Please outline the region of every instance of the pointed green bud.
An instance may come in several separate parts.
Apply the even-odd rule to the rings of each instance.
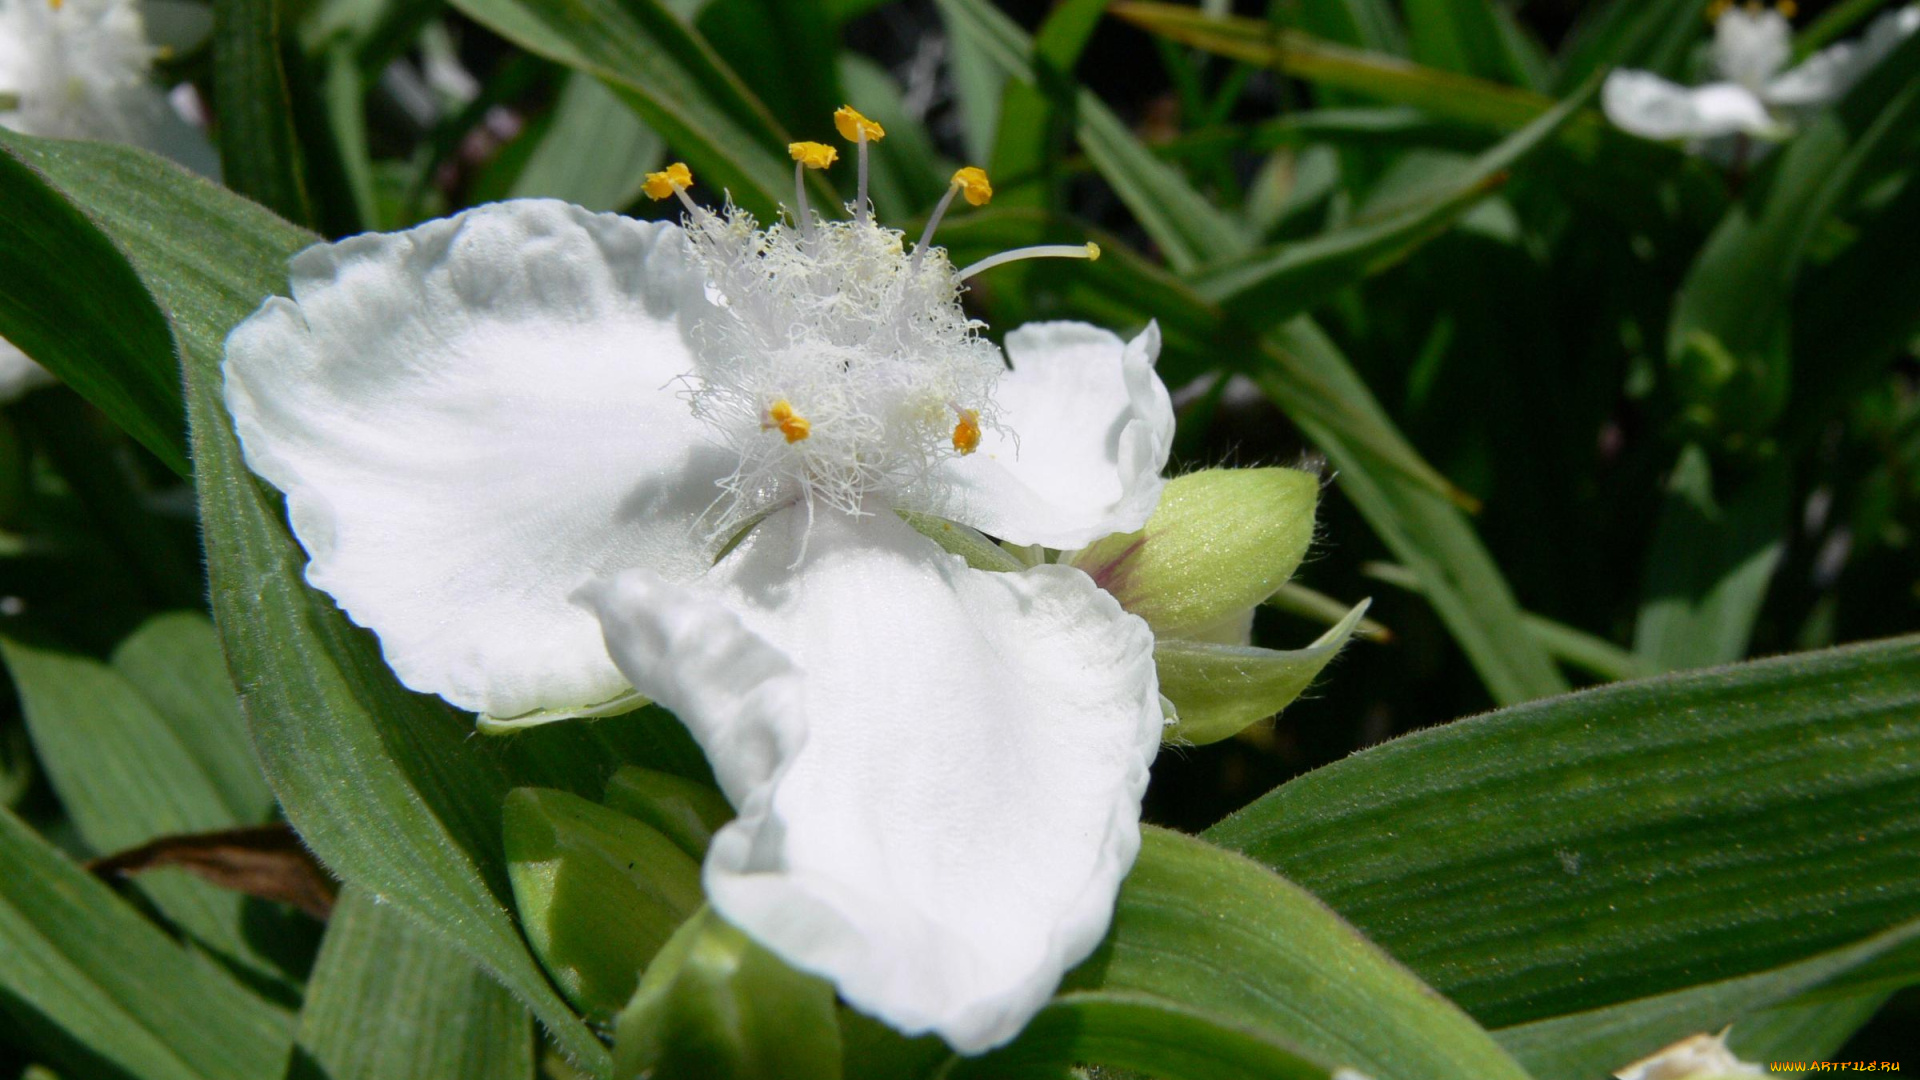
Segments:
[[[1251,724],[1278,712],[1298,698],[1346,643],[1370,604],[1364,600],[1306,649],[1281,651],[1187,640],[1156,639],[1155,656],[1161,691],[1178,714],[1164,736],[1166,743],[1207,744],[1233,736]]]
[[[1320,481],[1315,473],[1285,468],[1207,470],[1169,480],[1159,505],[1142,531],[1107,537],[1073,555],[1070,561],[1149,623],[1157,638],[1219,639],[1293,575],[1312,541]]]
[[[733,818],[733,809],[715,788],[679,776],[633,766],[624,766],[607,783],[603,802],[607,807],[634,818],[659,831],[695,860],[703,860],[714,832]]]
[[[699,865],[669,838],[640,821],[565,792],[538,788],[521,788],[508,793],[502,820],[509,875],[521,923],[533,950],[557,986],[582,1013],[595,1020],[609,1020],[632,997],[641,972],[677,928],[703,904]]]
[[[679,929],[658,955],[615,1025],[614,1076],[619,1080],[840,1080],[843,1052],[832,986],[821,978],[796,971],[706,908]]]

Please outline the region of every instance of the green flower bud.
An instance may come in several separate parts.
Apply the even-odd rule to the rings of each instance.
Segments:
[[[797,972],[706,908],[681,926],[657,956],[615,1024],[615,1077],[620,1080],[762,1080],[837,1080],[842,1074],[842,1046],[832,986],[821,978]]]
[[[523,929],[537,957],[565,996],[590,1019],[608,1020],[632,997],[642,971],[678,927],[704,903],[698,863],[670,839],[640,821],[565,792],[523,787],[509,793],[504,806],[504,838],[510,880]]]
[[[1118,598],[1127,610],[1144,617],[1159,638],[1221,639],[1240,629],[1249,612],[1289,580],[1310,546],[1320,485],[1318,475],[1293,468],[1211,469],[1170,480],[1156,510],[1142,531],[1107,537],[1074,554],[1069,561]]]
[[[1156,639],[1155,656],[1162,695],[1171,702],[1177,714],[1164,737],[1168,743],[1205,744],[1231,737],[1255,722],[1275,714],[1298,698],[1344,645],[1363,618],[1369,602],[1363,601],[1317,640],[1305,649],[1285,651],[1175,639]]]
[[[607,783],[604,800],[606,806],[638,820],[662,833],[696,861],[703,859],[714,832],[734,817],[733,810],[724,797],[712,787],[674,775],[632,766],[624,766]]]

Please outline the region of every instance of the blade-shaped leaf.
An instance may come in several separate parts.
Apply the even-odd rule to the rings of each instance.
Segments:
[[[525,1008],[443,939],[412,923],[401,911],[358,889],[347,889],[333,911],[299,1019],[297,1040],[286,1080],[526,1080],[533,1068],[533,1031]]]
[[[562,199],[594,210],[620,211],[639,199],[646,172],[658,168],[666,149],[663,140],[644,125],[618,97],[590,76],[574,72],[568,79],[550,118],[539,134],[537,145],[511,183],[509,198],[545,197]]]
[[[1288,783],[1208,831],[1209,837],[1275,866],[1305,885],[1484,1022],[1501,1027],[1596,1009],[1794,963],[1920,916],[1920,639],[1909,638],[1628,683],[1508,709],[1398,739]]]
[[[166,320],[112,241],[87,226],[83,215],[70,201],[43,183],[29,163],[0,151],[0,190],[5,191],[6,212],[0,215],[0,334],[81,394],[183,477],[189,472],[184,415],[177,366]],[[48,289],[48,282],[86,282],[87,288]],[[0,130],[0,149],[13,136]]]
[[[622,97],[648,127],[686,157],[700,182],[713,192],[727,191],[743,207],[767,220],[774,213],[791,181],[791,166],[784,152],[787,136],[770,114],[696,32],[656,0],[452,0],[458,10],[528,50],[597,77]]]
[[[312,202],[306,188],[299,143],[294,127],[292,100],[280,50],[281,0],[215,0],[213,42],[214,102],[221,129],[220,145],[225,179],[229,186],[290,220],[309,227],[315,224]]]
[[[254,1080],[282,1075],[291,1041],[291,1018],[243,988],[216,968],[197,959],[112,894],[110,889],[52,848],[9,811],[0,808],[0,994],[9,1010],[29,1016],[48,1043],[36,1048],[76,1076],[101,1074],[104,1067],[136,1080]]]
[[[1712,468],[1703,449],[1689,445],[1676,465],[1648,555],[1646,579],[1635,635],[1635,655],[1652,670],[1675,670],[1732,662],[1745,656],[1753,627],[1785,547],[1792,491],[1784,463],[1775,460],[1750,477],[1737,491],[1716,496]]]
[[[1526,61],[1503,15],[1494,6],[1497,0],[1406,0],[1405,11],[1413,55],[1417,60],[1437,68],[1485,78],[1510,85],[1534,87]]]
[[[1067,979],[1066,989],[1140,993],[1166,999],[1296,1048],[1317,1061],[1354,1069],[1378,1080],[1521,1077],[1525,1075],[1491,1038],[1449,1002],[1435,994],[1302,889],[1254,863],[1199,840],[1155,828],[1145,828],[1140,856],[1121,890],[1107,943]]]

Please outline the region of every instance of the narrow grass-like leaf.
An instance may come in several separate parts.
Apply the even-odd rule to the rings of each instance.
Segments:
[[[666,148],[663,140],[644,124],[619,98],[588,74],[570,74],[551,115],[540,132],[537,145],[511,183],[508,197],[554,197],[598,211],[622,211],[640,197],[645,174],[659,166]]]
[[[552,989],[511,921],[499,832],[499,804],[516,779],[565,786],[597,783],[597,775],[574,766],[590,755],[586,747],[568,749],[574,733],[526,735],[528,774],[510,778],[503,755],[481,751],[472,741],[470,720],[435,700],[402,690],[380,658],[375,642],[303,583],[305,556],[283,523],[278,499],[247,473],[221,399],[219,366],[225,334],[286,280],[285,259],[314,239],[247,201],[125,148],[11,138],[12,145],[67,196],[87,206],[90,223],[111,236],[169,318],[185,364],[194,423],[196,485],[205,529],[215,613],[256,746],[290,820],[333,871],[410,912],[487,968],[535,1012],[564,1051],[593,1070],[604,1069],[607,1051]],[[604,768],[611,770],[620,758],[603,750]]]
[[[1081,88],[1074,95],[1075,132],[1083,150],[1176,269],[1191,269],[1214,259],[1237,255],[1250,246],[1244,231],[1198,192],[1171,166],[1146,150],[1113,112],[1093,94]],[[1003,77],[1034,84],[1033,44],[1023,30],[984,0],[937,0],[948,25],[969,37]]]
[[[444,940],[367,893],[348,888],[334,908],[301,1012],[292,1065],[285,1080],[490,1080],[525,1080],[534,1067],[534,1028],[521,1004]]]
[[[9,811],[0,808],[0,992],[10,1011],[33,1018],[47,1045],[35,1047],[72,1076],[115,1075],[144,1080],[259,1080],[282,1075],[291,1041],[291,1019],[184,949],[114,896],[110,889],[52,848]]]
[[[444,940],[409,921],[401,911],[358,889],[347,889],[333,910],[300,1017],[289,1080],[526,1080],[533,1068],[533,1032],[526,1009]]]
[[[1073,991],[1056,998],[1031,1021],[1021,1036],[1009,1046],[979,1058],[960,1059],[940,1074],[941,1080],[1058,1080],[1065,1064],[1092,1064],[1138,1071],[1162,1080],[1327,1080],[1331,1070],[1255,1028],[1221,1019],[1201,1010],[1142,994]]]
[[[1309,888],[1487,1025],[1506,1026],[1597,1009],[1792,964],[1920,917],[1920,639],[1908,638],[1628,683],[1513,708],[1407,736],[1291,781],[1213,828],[1207,836],[1274,866]]]
[[[220,144],[225,181],[233,188],[295,223],[315,225],[313,206],[305,182],[300,146],[294,127],[292,100],[280,50],[281,0],[214,0],[215,29],[213,34],[214,104],[220,124]]]
[[[1851,945],[1765,971],[1503,1029],[1494,1034],[1540,1080],[1577,1080],[1603,1074],[1691,1034],[1721,1030],[1732,1023],[1738,1035],[1777,1036],[1763,1022],[1781,1023],[1784,1003],[1798,1002],[1791,1009],[1822,1009],[1838,1005],[1847,1014],[1857,1013],[1861,996],[1877,999],[1883,991],[1859,989],[1858,977],[1871,975],[1877,962],[1896,959],[1903,973],[1894,980],[1920,980],[1920,920],[1914,920]],[[1789,1047],[1773,1042],[1765,1056],[1818,1057],[1809,1046]],[[1822,987],[1853,985],[1845,997],[1821,997]]]
[[[1403,195],[1392,209],[1373,218],[1209,270],[1194,280],[1199,292],[1252,326],[1263,329],[1279,325],[1295,315],[1310,310],[1340,290],[1393,264],[1450,226],[1505,181],[1508,171],[1548,140],[1589,100],[1600,84],[1594,81],[1440,182]]]
[[[219,830],[264,822],[272,803],[256,801],[241,813],[229,804],[219,780],[202,765],[185,739],[123,675],[98,660],[38,644],[0,637],[0,651],[17,687],[36,750],[65,810],[94,854],[103,855],[133,848],[163,836]],[[262,983],[291,995],[295,980],[257,943],[247,897],[175,871],[142,876],[138,886],[169,919],[200,943]]]
[[[84,215],[67,199],[43,183],[31,164],[9,152],[16,136],[0,130],[0,196],[8,208],[0,217],[0,335],[58,376],[182,476],[189,474],[185,422],[174,350],[165,319],[111,240],[87,226]]]
[[[1405,0],[1406,17],[1414,58],[1436,68],[1480,77],[1515,86],[1532,87],[1533,83],[1526,61],[1494,7],[1497,0]]]
[[[1426,987],[1304,890],[1255,863],[1197,839],[1147,827],[1138,861],[1121,889],[1108,942],[1066,980],[1066,989],[1140,993],[1162,998],[1299,1049],[1315,1061],[1355,1069],[1377,1080],[1525,1077],[1519,1067],[1461,1011]]]
[[[1732,662],[1745,656],[1755,622],[1785,548],[1792,492],[1784,463],[1776,460],[1762,467],[1735,491],[1716,494],[1712,468],[1703,449],[1688,445],[1675,468],[1647,558],[1647,572],[1635,634],[1635,655],[1652,670],[1677,670]]]
[[[617,92],[646,125],[688,160],[699,182],[716,195],[724,189],[743,207],[769,220],[791,185],[791,165],[785,156],[786,133],[704,39],[657,0],[452,0],[455,8],[532,52],[593,75]]]

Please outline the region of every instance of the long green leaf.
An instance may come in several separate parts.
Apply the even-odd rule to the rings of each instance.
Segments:
[[[1316,306],[1339,291],[1391,265],[1450,226],[1505,181],[1508,171],[1548,140],[1585,104],[1600,85],[1595,81],[1439,182],[1407,194],[1393,209],[1368,220],[1269,250],[1201,274],[1194,281],[1201,294],[1257,328],[1268,329]]]
[[[533,1036],[527,1012],[515,999],[439,937],[414,924],[397,909],[360,890],[349,887],[334,907],[300,1018],[289,1080],[526,1080],[533,1068]]]
[[[1435,994],[1301,888],[1248,860],[1191,837],[1148,827],[1140,854],[1121,891],[1107,943],[1067,979],[1066,989],[1146,994],[1165,999],[1296,1048],[1311,1059],[1360,1071],[1376,1080],[1521,1077],[1525,1075],[1491,1038],[1449,1002]]]
[[[1064,1063],[1095,1064],[1142,1072],[1161,1080],[1327,1080],[1331,1071],[1259,1030],[1216,1018],[1206,1012],[1147,995],[1083,991],[1060,995],[1040,1012],[1013,1045],[982,1057],[958,1060],[941,1074],[942,1080],[1058,1080]]]
[[[189,474],[184,413],[174,352],[165,319],[111,240],[87,227],[83,214],[67,199],[43,183],[31,165],[6,152],[14,135],[0,130],[0,187],[8,210],[0,215],[0,335],[57,375],[182,476]]]
[[[219,742],[244,732],[180,731],[125,677],[101,661],[41,645],[0,637],[0,651],[21,694],[23,709],[38,755],[66,811],[93,852],[102,855],[136,847],[162,836],[217,830],[262,823],[271,809],[271,798],[236,807],[230,803],[222,782],[195,753],[227,754]],[[290,992],[294,982],[249,934],[248,898],[172,870],[142,876],[138,885],[168,917],[199,942],[256,978]],[[171,683],[172,671],[151,673]],[[235,709],[230,690],[224,710]]]
[[[716,194],[727,191],[738,204],[765,219],[775,212],[791,182],[791,165],[785,154],[786,133],[704,39],[656,0],[451,0],[455,8],[526,49],[599,78],[622,97],[648,127],[686,157],[703,187]]]
[[[1534,85],[1526,63],[1493,0],[1405,0],[1406,17],[1414,58],[1439,69],[1473,75],[1511,85],[1530,87]]]
[[[1506,1026],[1596,1009],[1794,963],[1920,916],[1920,639],[1909,638],[1610,686],[1502,711],[1407,736],[1290,782],[1209,830],[1208,837],[1267,862],[1305,885],[1486,1024]]]
[[[187,369],[197,477],[217,620],[261,759],[290,819],[310,846],[344,880],[370,888],[449,938],[529,1004],[565,1052],[597,1071],[607,1065],[607,1052],[551,988],[508,915],[506,877],[499,849],[499,804],[514,781],[500,755],[484,753],[472,743],[470,721],[436,701],[404,691],[386,668],[373,641],[303,583],[304,554],[284,526],[278,501],[246,471],[220,396],[220,350],[227,331],[285,283],[285,259],[314,239],[252,204],[129,149],[13,138],[9,141],[69,197],[86,205],[93,226],[112,236],[169,318]],[[594,773],[553,760],[525,778],[558,786],[598,783]],[[574,736],[562,732],[527,742],[529,758]],[[620,763],[617,755],[602,752],[606,770]]]
[[[280,50],[281,0],[215,0],[213,46],[215,110],[221,124],[220,143],[225,180],[231,187],[291,221],[311,227],[317,222],[306,186],[299,142],[294,127],[292,100]]]
[[[100,1075],[103,1064],[118,1075],[145,1080],[259,1080],[282,1075],[291,1040],[290,1018],[209,965],[196,959],[112,894],[108,888],[48,845],[10,812],[0,808],[0,999],[34,1019],[30,1029],[47,1058],[68,1068],[73,1076]]]
[[[1784,462],[1769,462],[1736,491],[1716,496],[1712,470],[1704,450],[1689,445],[1676,465],[1647,559],[1646,579],[1635,634],[1635,655],[1653,670],[1676,670],[1727,663],[1743,658],[1774,573],[1784,552],[1792,492]]]
[[[643,123],[619,98],[591,76],[575,72],[568,77],[551,117],[539,136],[537,145],[512,182],[507,196],[559,198],[596,211],[622,211],[640,197],[645,173],[658,168],[666,149],[663,140]]]
[[[1214,259],[1236,255],[1250,247],[1248,237],[1231,219],[1188,185],[1175,169],[1144,148],[1114,113],[1092,93],[1081,89],[1074,98],[1075,132],[1083,150],[1176,269],[1191,269]],[[1001,76],[1034,84],[1033,44],[1023,30],[984,0],[938,0],[938,5],[949,26],[968,37],[993,64]]]
[[[1838,1004],[1846,1014],[1857,1014],[1861,997],[1876,999],[1885,991],[1856,990],[1844,997],[1821,999],[1821,987],[1872,974],[1876,961],[1901,960],[1902,980],[1920,980],[1920,920],[1914,920],[1854,944],[1762,972],[1503,1029],[1495,1035],[1540,1080],[1577,1080],[1603,1074],[1691,1034],[1734,1026],[1737,1034],[1777,1035],[1765,1025],[1782,1022],[1791,1010],[1824,1010]],[[1816,1057],[1813,1046],[1772,1042],[1765,1057]],[[1796,1000],[1804,1003],[1780,1009],[1773,1008]]]

